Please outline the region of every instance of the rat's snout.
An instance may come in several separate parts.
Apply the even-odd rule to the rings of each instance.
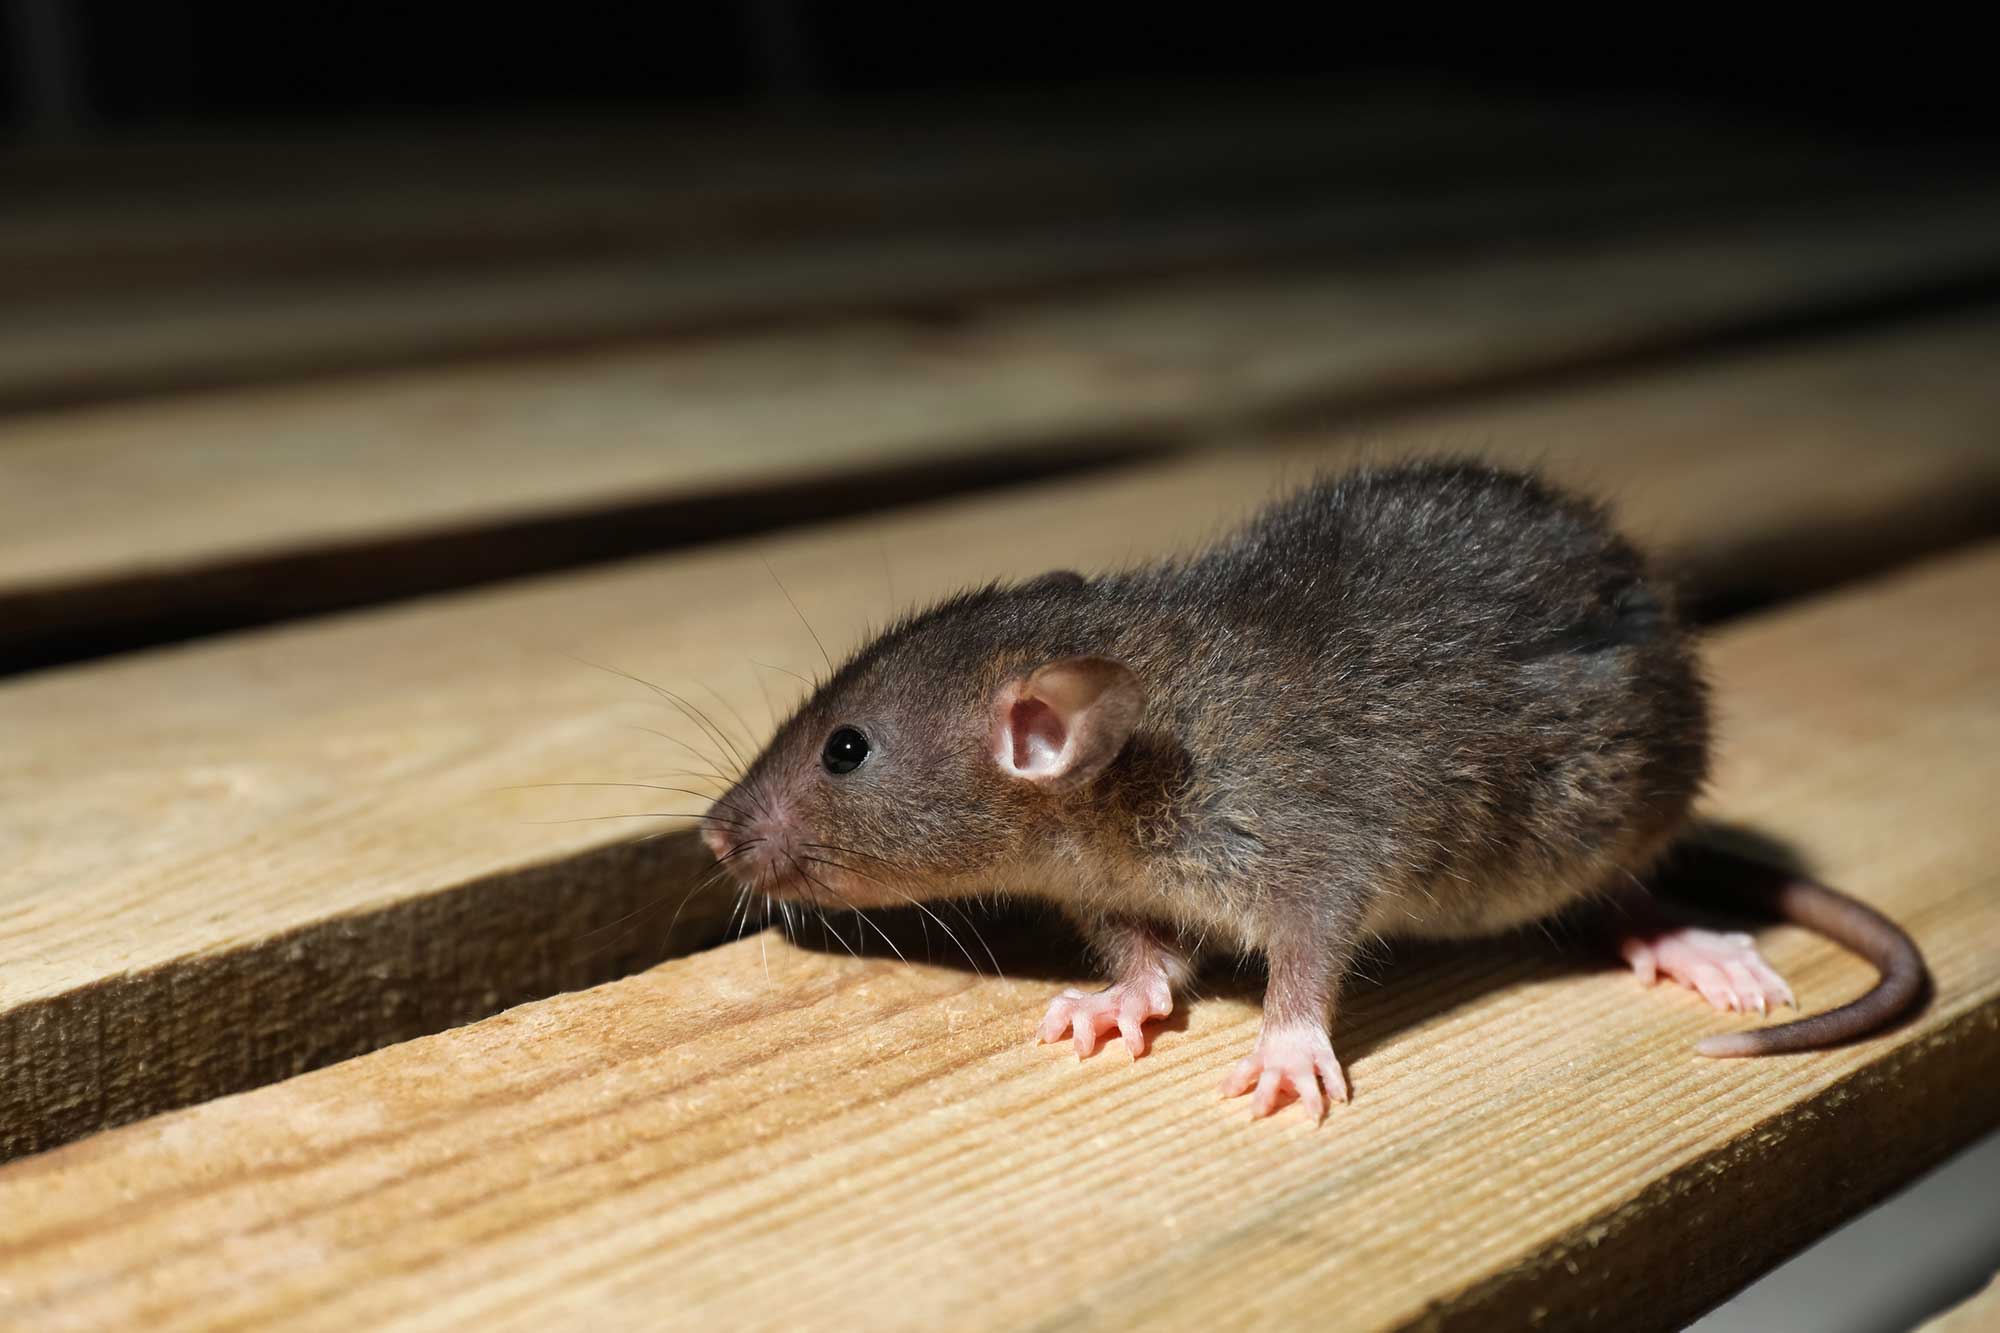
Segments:
[[[783,808],[768,797],[753,800],[733,792],[714,804],[698,825],[701,839],[718,861],[725,863],[732,876],[744,886],[770,891],[787,859],[787,849],[796,840]]]
[[[736,817],[720,813],[718,807],[702,819],[700,826],[701,839],[718,861],[736,862],[755,858],[756,852],[769,842],[768,832]],[[750,871],[750,866],[737,865],[738,873]]]

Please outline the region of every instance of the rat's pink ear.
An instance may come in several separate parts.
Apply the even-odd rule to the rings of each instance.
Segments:
[[[1144,691],[1136,675],[1123,664],[1107,658],[1081,657],[1049,662],[1028,676],[1005,685],[994,702],[990,752],[1004,774],[1059,790],[1075,789],[1095,777],[1122,750],[1144,711]]]

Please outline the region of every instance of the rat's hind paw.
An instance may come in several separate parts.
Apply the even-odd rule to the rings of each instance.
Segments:
[[[1073,1033],[1075,1049],[1079,1060],[1095,1053],[1100,1035],[1115,1027],[1122,1035],[1127,1048],[1135,1059],[1147,1051],[1144,1025],[1147,1021],[1168,1016],[1172,1011],[1172,989],[1164,974],[1146,976],[1122,982],[1095,993],[1067,990],[1052,1000],[1037,1035],[1042,1044],[1060,1040],[1066,1031]]]
[[[1324,1118],[1327,1101],[1346,1102],[1349,1096],[1348,1084],[1324,1028],[1308,1025],[1263,1031],[1252,1053],[1238,1063],[1223,1082],[1221,1094],[1231,1098],[1255,1089],[1251,1107],[1255,1117],[1267,1116],[1277,1109],[1285,1093],[1294,1095],[1315,1124]]]
[[[1694,989],[1716,1009],[1764,1014],[1781,1004],[1797,1007],[1789,986],[1757,950],[1749,934],[1721,933],[1692,928],[1679,928],[1624,939],[1620,944],[1621,954],[1642,982],[1649,985],[1663,975]]]

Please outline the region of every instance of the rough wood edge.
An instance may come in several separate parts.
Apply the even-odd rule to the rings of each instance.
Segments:
[[[1578,1225],[1527,1260],[1436,1306],[1408,1327],[1432,1331],[1487,1329],[1518,1321],[1542,1327],[1680,1328],[1814,1241],[2000,1124],[2000,1103],[1987,1095],[1993,1068],[2000,1067],[2000,1003],[1988,1003],[1913,1042],[1901,1044],[1832,1087],[1748,1128],[1732,1142],[1662,1178],[1622,1206]],[[1656,1226],[1656,1217],[1726,1211],[1726,1227]],[[1759,1192],[1730,1188],[1748,1170],[1775,1184]],[[1838,1118],[1840,1134],[1812,1133],[1814,1123]]]
[[[711,861],[690,832],[653,841],[619,843],[479,882],[444,886],[376,912],[330,918],[241,947],[111,978],[0,1013],[0,1064],[18,1073],[0,1081],[0,1161],[31,1154],[109,1127],[269,1083],[397,1043],[472,1022],[516,1005],[636,972],[719,941],[726,895],[687,897]],[[161,1050],[207,1049],[206,1058],[178,1063],[168,1084],[144,1073]],[[234,1034],[230,1043],[201,1042],[197,1035],[220,1027]],[[271,994],[271,977],[289,978],[282,993]],[[402,948],[383,949],[383,940],[405,940]],[[38,1059],[16,1058],[31,1046]]]

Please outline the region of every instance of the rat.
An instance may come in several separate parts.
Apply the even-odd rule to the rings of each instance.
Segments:
[[[1475,940],[1528,926],[1595,899],[1622,898],[1617,950],[1642,980],[1675,979],[1721,1010],[1765,1013],[1796,1000],[1748,936],[1682,925],[1645,886],[1683,831],[1708,767],[1711,723],[1692,633],[1668,583],[1613,526],[1604,507],[1530,474],[1469,459],[1441,458],[1318,478],[1202,553],[1090,577],[1068,570],[964,592],[896,622],[821,682],[699,824],[707,845],[746,893],[857,910],[984,894],[1039,897],[1072,918],[1111,980],[1103,990],[1057,995],[1036,1034],[1087,1056],[1115,1029],[1135,1058],[1146,1051],[1145,1024],[1168,1016],[1208,950],[1262,954],[1268,977],[1256,1045],[1223,1080],[1224,1096],[1251,1094],[1255,1116],[1297,1100],[1315,1122],[1350,1090],[1331,1040],[1341,986],[1364,945],[1393,938]],[[1807,1050],[1865,1035],[1900,1015],[1925,984],[1924,962],[1907,934],[1864,904],[1811,881],[1750,867],[1738,894],[1861,953],[1881,974],[1872,991],[1841,1008],[1779,1025],[1704,1038],[1701,1055],[1736,1056]]]

